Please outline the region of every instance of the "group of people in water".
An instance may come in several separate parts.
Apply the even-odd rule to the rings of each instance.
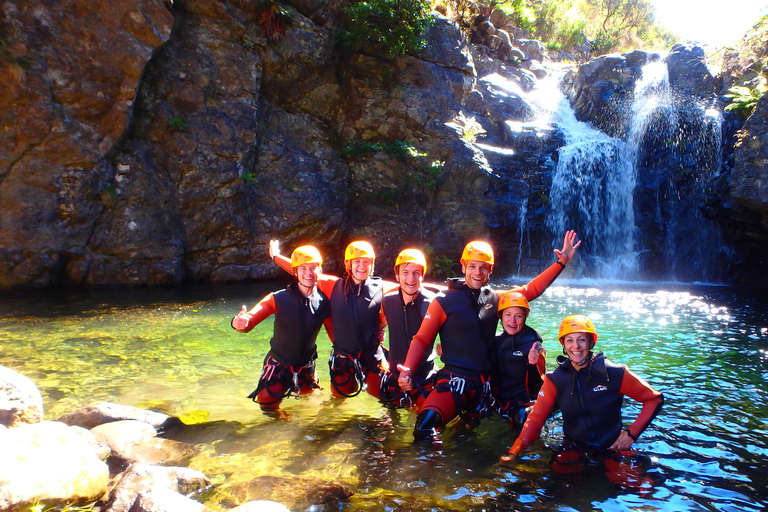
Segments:
[[[275,263],[295,277],[285,289],[269,294],[250,310],[245,307],[232,320],[233,329],[246,333],[271,315],[275,315],[273,335],[256,390],[250,396],[264,412],[281,418],[287,415],[280,407],[284,397],[305,395],[319,388],[316,367],[318,334],[324,325],[333,346],[329,362],[331,394],[340,398],[351,398],[364,391],[389,406],[407,408],[417,412],[413,438],[439,443],[441,431],[455,418],[480,419],[496,413],[521,432],[501,464],[513,463],[517,455],[539,437],[545,422],[555,407],[562,411],[564,441],[552,464],[569,472],[587,458],[628,451],[663,406],[663,395],[625,367],[593,351],[598,338],[594,324],[584,315],[569,315],[561,321],[558,338],[563,348],[555,369],[546,374],[546,355],[540,334],[525,323],[530,312],[529,302],[539,297],[571,261],[581,243],[574,231],[568,231],[554,263],[525,285],[507,290],[495,290],[488,284],[495,262],[493,247],[481,240],[467,243],[460,258],[463,277],[448,279],[447,286],[424,283],[428,263],[422,251],[410,248],[399,253],[394,264],[395,283],[373,276],[376,256],[372,245],[364,241],[351,242],[344,253],[345,272],[342,278],[322,273],[323,257],[315,247],[307,245],[294,249],[289,259],[280,253],[279,241],[270,241],[269,252]],[[634,422],[624,427],[621,409],[625,395],[643,404]],[[499,321],[504,332],[496,334]]]

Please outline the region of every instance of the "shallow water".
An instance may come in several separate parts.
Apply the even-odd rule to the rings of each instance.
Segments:
[[[548,464],[551,452],[543,442],[532,445],[511,470],[494,466],[514,440],[514,432],[495,418],[474,425],[454,424],[443,435],[443,446],[437,449],[412,444],[413,413],[385,409],[367,395],[347,400],[332,399],[327,388],[305,398],[285,401],[289,422],[266,417],[246,397],[255,387],[271,332],[271,320],[246,335],[232,331],[229,321],[244,303],[250,307],[266,293],[285,284],[280,282],[263,285],[85,292],[6,294],[0,301],[0,363],[31,377],[43,392],[46,419],[54,419],[81,406],[107,401],[157,410],[180,417],[191,426],[178,435],[202,448],[190,465],[207,473],[217,486],[202,500],[216,510],[254,499],[277,499],[295,510],[417,510],[422,511],[579,510],[748,511],[768,508],[768,485],[764,482],[768,449],[768,305],[764,299],[721,287],[573,282],[551,288],[533,304],[529,323],[544,335],[550,369],[560,347],[555,338],[558,323],[566,314],[583,313],[593,318],[599,333],[598,346],[612,361],[625,364],[665,394],[665,408],[636,444],[639,454],[632,462],[641,479],[631,486],[612,483],[599,466],[591,467],[582,475],[564,477],[552,473]],[[328,338],[322,333],[318,363],[321,384],[327,386]],[[549,422],[543,441],[555,446],[560,436],[557,419]],[[354,494],[341,502],[333,499],[328,483],[338,483]],[[628,402],[625,417],[632,418],[638,409]]]

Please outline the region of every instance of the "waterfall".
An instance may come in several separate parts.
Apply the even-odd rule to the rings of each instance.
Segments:
[[[552,178],[546,226],[554,240],[568,229],[575,229],[585,241],[579,261],[579,274],[588,277],[615,280],[657,279],[691,281],[717,281],[724,251],[719,230],[714,222],[704,219],[698,207],[702,197],[705,178],[718,170],[720,163],[720,114],[685,98],[676,98],[670,89],[666,63],[661,60],[643,66],[642,77],[636,83],[622,138],[613,138],[585,123],[578,121],[568,101],[552,81],[529,99],[539,104],[541,120],[553,123],[563,132],[565,144],[557,150],[557,164]]]

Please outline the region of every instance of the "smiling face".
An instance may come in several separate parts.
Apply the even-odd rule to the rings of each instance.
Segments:
[[[419,265],[412,263],[404,263],[399,266],[397,270],[396,279],[404,293],[411,296],[415,295],[420,289],[423,278],[423,268]]]
[[[309,264],[305,264],[295,267],[295,274],[299,285],[305,289],[311,289],[315,284],[317,282],[318,274],[321,270],[319,265],[315,263],[311,263]]]
[[[501,320],[502,326],[505,332],[510,335],[514,335],[518,334],[525,324],[526,316],[524,308],[514,306],[504,309],[501,315]]]
[[[371,274],[373,270],[373,260],[370,258],[355,258],[349,261],[349,265],[348,272],[353,279],[355,283],[359,284],[367,279]]]
[[[563,340],[563,346],[566,353],[575,368],[578,369],[583,365],[592,347],[592,335],[588,333],[577,332],[566,335]]]
[[[474,260],[467,261],[462,261],[462,271],[465,277],[467,285],[472,289],[478,290],[488,283],[490,274],[491,275],[493,266],[486,262]]]

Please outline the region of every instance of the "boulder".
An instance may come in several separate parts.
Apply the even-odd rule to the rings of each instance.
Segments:
[[[140,463],[132,465],[116,479],[104,501],[103,508],[106,512],[125,512],[136,511],[133,508],[140,499],[140,494],[147,494],[161,490],[169,491],[186,496],[203,492],[211,485],[207,477],[198,471],[187,468],[175,467],[163,467]],[[143,498],[145,503],[151,502],[151,497]]]
[[[130,512],[213,512],[211,509],[193,499],[168,489],[160,488],[139,492],[136,499],[130,509]]]
[[[88,429],[107,423],[122,420],[133,420],[149,424],[160,433],[167,429],[180,425],[182,421],[177,418],[161,413],[142,409],[135,407],[106,402],[98,405],[83,407],[60,417],[59,421],[71,425],[76,425]]]
[[[41,393],[37,387],[30,379],[10,368],[0,367],[0,424],[9,427],[14,427],[25,424],[38,423],[43,420],[43,406]]]
[[[86,503],[94,501],[105,493],[109,479],[109,471],[106,463],[101,460],[92,447],[84,438],[82,433],[60,422],[43,422],[0,431],[0,510],[13,510],[39,502],[51,506],[75,503]]]

